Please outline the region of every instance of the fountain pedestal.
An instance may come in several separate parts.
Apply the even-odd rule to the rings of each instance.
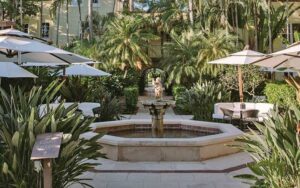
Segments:
[[[150,114],[151,116],[152,114],[152,136],[156,138],[162,138],[164,134],[164,126],[163,119],[166,111],[168,107],[175,104],[175,101],[165,100],[154,100],[150,101],[147,101],[143,102],[143,104],[145,108],[149,108]]]

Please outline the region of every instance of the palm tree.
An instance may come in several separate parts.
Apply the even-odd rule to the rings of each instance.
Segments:
[[[199,49],[197,57],[197,66],[201,71],[202,73],[207,74],[212,74],[216,75],[217,74],[220,67],[221,66],[215,65],[207,64],[207,62],[221,58],[227,56],[232,52],[239,49],[239,46],[236,45],[236,37],[231,35],[227,35],[226,30],[219,30],[213,33],[211,32],[204,32],[201,36],[200,34],[200,38],[198,41],[199,45]]]
[[[83,35],[82,20],[82,15],[81,6],[82,0],[77,0],[78,8],[79,16],[80,30],[81,36],[80,34],[80,38],[81,40]]]
[[[172,41],[164,44],[165,57],[162,60],[162,65],[166,73],[168,73],[168,78],[167,82],[170,84],[174,83],[177,84],[183,84],[192,83],[192,80],[196,80],[199,76],[199,72],[196,65],[197,61],[197,56],[199,44],[194,42],[200,38],[201,33],[196,33],[192,30],[187,31],[179,35],[173,30],[170,34]]]
[[[44,9],[43,4],[43,0],[40,0],[40,38],[42,38],[42,30],[43,16],[43,7]]]
[[[193,0],[188,0],[188,2],[189,16],[191,25],[195,24],[194,23],[193,12]]]
[[[171,33],[172,42],[166,43],[164,47],[167,55],[162,61],[163,66],[165,70],[168,74],[168,83],[171,84],[172,83],[188,85],[192,83],[192,81],[197,79],[204,74],[212,74],[216,75],[220,67],[218,66],[208,65],[207,62],[223,57],[235,50],[235,37],[226,34],[226,31],[222,30],[214,33],[201,31],[195,31],[191,29],[184,32],[180,35],[176,34],[173,30]]]
[[[61,6],[64,0],[54,0],[52,4],[51,5],[50,12],[53,17],[57,19],[56,26],[56,43],[55,41],[56,46],[58,46],[59,36],[60,19],[60,12]]]
[[[183,15],[185,14],[184,9],[186,8],[186,4],[185,0],[170,1],[166,0],[162,0],[158,3],[154,5],[156,6],[153,8],[153,12],[156,13],[161,13],[156,15],[160,16],[159,17],[161,24],[162,25],[164,30],[168,32],[175,28],[175,27],[181,30],[187,26],[188,24],[188,19]]]
[[[69,46],[69,41],[70,43],[69,38],[69,7],[70,1],[68,0],[66,0],[66,27],[67,33],[66,31],[67,37],[67,46]]]
[[[268,30],[269,46],[269,53],[272,53],[273,49],[272,35],[271,20],[271,0],[268,0]]]
[[[89,35],[88,40],[91,41],[93,37],[93,0],[89,0],[88,3],[88,13],[89,29]]]
[[[119,15],[107,24],[107,29],[102,38],[100,49],[102,58],[106,59],[106,63],[112,66],[116,66],[126,71],[125,72],[124,77],[126,77],[128,68],[142,69],[143,66],[149,64],[151,60],[150,59],[146,50],[150,48],[148,44],[149,41],[158,39],[158,36],[154,35],[151,30],[147,29],[147,25],[148,21],[142,16]]]

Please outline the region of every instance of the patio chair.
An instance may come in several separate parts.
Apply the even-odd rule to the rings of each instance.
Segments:
[[[101,107],[96,107],[92,109],[94,116],[95,117],[100,117],[100,115]]]
[[[227,120],[231,123],[233,118],[234,112],[234,111],[224,108],[220,108],[221,112],[222,110],[223,115],[223,119],[226,120]]]
[[[251,124],[250,123],[257,121],[258,121],[258,116],[259,110],[253,109],[249,110],[246,110],[241,112],[241,118],[243,126],[243,130],[245,127],[246,124],[247,126]]]

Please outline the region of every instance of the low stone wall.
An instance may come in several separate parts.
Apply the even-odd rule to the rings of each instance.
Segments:
[[[230,124],[215,123],[189,120],[185,120],[177,121],[167,120],[163,123],[170,125],[171,124],[184,126],[201,127],[208,129],[216,129],[221,130],[219,134],[205,136],[192,138],[128,138],[106,135],[101,138],[99,142],[103,147],[102,152],[110,159],[118,161],[199,161],[231,154],[238,152],[240,151],[238,149],[230,147],[229,145],[238,144],[234,142],[235,138],[243,135],[243,132]],[[150,120],[124,120],[122,121],[118,121],[98,123],[93,124],[93,128],[97,132],[106,128],[111,129],[114,127],[118,129],[122,128],[122,126],[127,127],[134,125],[147,125],[151,124]]]

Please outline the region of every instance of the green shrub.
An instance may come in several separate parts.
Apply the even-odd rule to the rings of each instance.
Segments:
[[[263,124],[256,123],[255,125],[258,131],[251,130],[241,138],[236,141],[243,143],[237,146],[251,155],[254,162],[248,164],[249,169],[253,172],[250,174],[237,175],[236,177],[248,180],[254,184],[250,187],[271,188],[296,188],[300,187],[300,152],[299,148],[300,144],[300,135],[296,133],[297,124],[300,122],[300,112],[298,108],[292,106],[292,109],[286,111],[282,114],[277,110],[271,114],[271,118],[265,120]]]
[[[91,96],[90,88],[87,83],[84,83],[83,80],[82,81],[80,77],[69,77],[66,82],[62,87],[60,91],[62,98],[66,100],[68,102],[86,102],[89,100],[87,100],[90,94]]]
[[[175,100],[176,101],[181,94],[187,90],[187,88],[183,86],[179,85],[175,85],[174,87],[173,85],[172,92],[173,96]]]
[[[126,104],[126,108],[128,112],[133,112],[137,109],[136,108],[138,101],[139,92],[138,87],[127,87],[129,88],[125,88],[124,91],[125,100]]]
[[[41,169],[39,170],[35,169],[34,163],[30,158],[35,139],[38,134],[57,132],[64,132],[64,137],[60,151],[59,157],[52,160],[53,164],[52,172],[53,176],[53,187],[58,188],[68,187],[72,184],[78,183],[86,186],[86,179],[79,177],[84,173],[97,165],[89,160],[94,160],[102,156],[99,151],[101,148],[97,141],[101,135],[98,135],[89,139],[82,138],[81,135],[91,131],[90,125],[94,119],[92,118],[83,118],[81,113],[76,113],[77,106],[75,104],[65,109],[62,102],[56,109],[50,109],[42,116],[40,115],[39,104],[48,104],[53,98],[61,87],[58,82],[54,82],[46,89],[34,87],[28,94],[20,89],[11,88],[9,92],[5,92],[4,90],[0,89],[0,102],[1,106],[0,121],[0,147],[2,151],[0,157],[0,187],[24,187],[22,188],[40,187],[39,183],[43,182]]]
[[[279,83],[267,83],[267,84],[264,91],[266,96],[269,103],[277,104],[278,106],[282,108],[286,108],[294,104],[297,104],[296,97],[296,91],[293,87],[288,85],[288,84],[277,82]]]
[[[195,120],[202,120],[209,121],[213,120],[212,116],[214,109],[214,104],[220,102],[226,102],[230,101],[230,99],[231,93],[227,91],[226,90],[221,84],[216,84],[213,82],[206,82],[202,83],[198,82],[198,83],[194,85],[191,89],[184,92],[177,98],[181,102],[175,105],[182,109],[188,109],[193,115]]]
[[[108,121],[119,120],[120,118],[120,104],[118,99],[108,92],[103,91],[99,97],[100,101],[99,102],[101,105],[100,109],[99,118],[96,120],[103,121]]]

